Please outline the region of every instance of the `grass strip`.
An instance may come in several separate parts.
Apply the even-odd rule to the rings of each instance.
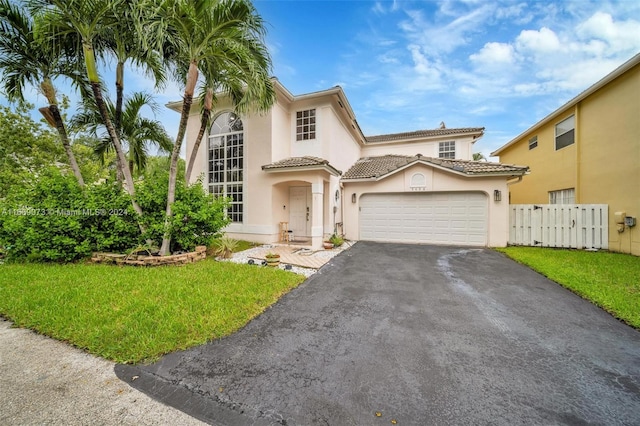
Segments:
[[[305,279],[299,275],[277,269],[237,264],[207,259],[196,263],[177,267],[124,267],[96,264],[0,264],[0,315],[12,321],[18,326],[28,328],[86,350],[91,353],[120,363],[152,362],[164,354],[198,345],[231,334],[241,328]]]
[[[625,254],[606,252],[591,252],[576,250],[530,247],[508,247],[496,249],[500,252],[540,273],[600,307],[631,326],[640,329],[640,257]]]

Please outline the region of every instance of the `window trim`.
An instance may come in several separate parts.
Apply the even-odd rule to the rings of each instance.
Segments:
[[[555,205],[570,204],[576,204],[575,195],[575,188],[563,188],[565,189],[554,190],[548,192],[549,204]],[[571,200],[571,202],[567,201]]]
[[[531,150],[537,147],[538,145],[538,137],[539,136],[535,135],[531,137],[528,142],[529,150]]]
[[[231,197],[232,199],[226,213],[233,223],[240,224],[244,223],[245,211],[245,182],[246,172],[244,129],[243,119],[232,111],[221,111],[211,123],[208,130],[207,145],[207,165],[206,169],[207,175],[207,192],[215,196]],[[240,126],[240,130],[233,130],[229,126],[232,113]],[[222,116],[227,116],[227,122],[221,126],[217,121]],[[216,172],[223,178],[221,182],[213,182]],[[217,139],[221,142],[220,146],[214,148],[211,143]],[[222,152],[222,157],[215,158],[214,149]],[[235,160],[240,164],[235,167],[229,167],[229,163],[233,163]],[[222,192],[215,192],[216,187],[220,188]],[[228,155],[231,148],[235,154]],[[235,142],[229,146],[228,142]],[[230,179],[235,175],[236,179]]]
[[[315,140],[317,137],[317,108],[308,108],[310,109],[299,110],[295,112],[295,116],[294,133],[296,142]],[[308,115],[304,116],[306,112]]]
[[[442,141],[438,143],[438,158],[451,159],[456,159],[456,151],[457,145],[455,139],[450,141]],[[447,150],[444,146],[446,143],[449,147]]]
[[[555,124],[554,129],[554,136],[555,134],[554,142],[554,146],[556,151],[567,147],[575,144],[575,114],[571,114]],[[572,128],[559,134],[558,133],[558,126],[570,120],[574,121],[572,122]],[[559,138],[565,135],[569,134],[570,132],[572,137],[570,143],[565,144],[558,148],[558,142]]]

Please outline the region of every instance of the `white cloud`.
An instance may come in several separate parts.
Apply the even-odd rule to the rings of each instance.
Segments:
[[[515,41],[516,47],[520,52],[527,53],[531,53],[537,56],[553,53],[557,53],[561,48],[561,44],[555,32],[546,27],[542,27],[539,31],[535,30],[523,30]]]
[[[460,13],[452,9],[450,4],[446,2],[441,5],[439,11],[442,19],[437,19],[432,22],[426,19],[423,10],[407,10],[406,13],[409,19],[400,23],[399,27],[412,43],[420,45],[432,56],[436,56],[453,52],[456,48],[465,45],[469,42],[470,35],[480,31],[484,22],[493,14],[494,8],[492,4],[483,2],[480,7]],[[453,17],[454,19],[444,19]]]
[[[494,18],[498,21],[504,20],[508,20],[513,23],[520,25],[526,24],[530,22],[534,19],[533,13],[529,11],[529,6],[524,2],[522,3],[514,4],[510,4],[505,7],[499,7],[495,10],[494,14]]]
[[[585,21],[577,26],[576,31],[579,36],[583,39],[597,39],[606,43],[610,49],[614,52],[636,49],[640,48],[640,22],[633,19],[629,19],[625,21],[615,21],[610,14],[598,11]]]
[[[384,7],[381,2],[375,2],[374,6],[371,9],[371,11],[377,14],[382,14],[386,13],[386,9]]]
[[[483,48],[478,53],[470,55],[470,60],[478,65],[495,66],[503,66],[507,64],[512,64],[514,61],[514,48],[510,44],[494,42],[490,42],[485,44]]]
[[[389,3],[387,2],[377,1],[371,9],[372,12],[378,15],[381,15],[398,10],[398,4],[396,0],[391,1],[391,6],[387,7],[385,3]]]
[[[407,48],[411,53],[414,65],[414,69],[417,74],[430,76],[436,80],[439,76],[438,70],[433,67],[425,55],[424,55],[420,46],[414,44],[410,44]]]

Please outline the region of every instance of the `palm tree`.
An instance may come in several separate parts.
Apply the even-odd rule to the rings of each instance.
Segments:
[[[474,161],[486,161],[486,157],[481,153],[473,153],[473,157],[472,157]]]
[[[30,16],[24,13],[20,4],[6,0],[0,0],[0,31],[4,34],[0,38],[0,68],[3,73],[3,87],[10,101],[24,102],[24,88],[26,84],[37,86],[48,101],[49,106],[39,109],[50,124],[56,128],[68,159],[69,164],[80,186],[84,187],[84,181],[77,162],[72,150],[66,127],[61,115],[53,81],[58,76],[69,76],[75,84],[82,85],[79,75],[64,54],[64,43],[69,40],[55,39],[36,39],[35,34],[38,30],[36,21]]]
[[[175,200],[175,193],[177,174],[177,165],[195,90],[201,69],[210,75],[220,78],[227,71],[236,78],[242,76],[247,85],[245,89],[247,95],[240,107],[246,107],[250,104],[265,109],[274,103],[275,96],[268,74],[271,64],[263,39],[265,34],[263,22],[250,2],[246,0],[202,0],[198,1],[178,0],[150,0],[158,12],[159,17],[150,27],[150,33],[157,34],[156,46],[172,53],[175,69],[185,71],[183,80],[185,84],[180,122],[171,157],[167,200],[165,230],[160,251],[164,255],[169,253],[171,238],[169,222],[172,215],[172,205]],[[207,88],[214,88],[218,85],[210,79],[207,83]],[[218,70],[214,73],[210,73],[215,64]]]
[[[246,112],[247,106],[251,104],[247,99],[256,94],[244,89],[251,84],[251,87],[260,87],[262,91],[256,97],[253,103],[259,103],[269,99],[273,95],[267,92],[273,90],[271,85],[260,84],[263,81],[249,82],[245,82],[246,76],[253,77],[259,77],[253,72],[240,73],[235,69],[224,69],[216,63],[216,57],[211,57],[206,62],[207,69],[202,71],[206,82],[203,85],[200,103],[202,107],[201,120],[201,126],[194,142],[194,145],[188,159],[185,175],[185,180],[187,184],[189,183],[194,163],[202,140],[210,124],[211,112],[213,104],[217,99],[217,95],[221,93],[226,95],[232,100],[232,104],[236,106],[236,113]],[[269,103],[257,109],[268,109],[271,104]]]
[[[111,139],[123,173],[126,191],[130,194],[133,207],[138,214],[142,216],[142,211],[135,199],[135,190],[132,176],[129,170],[120,139],[109,113],[102,91],[102,82],[97,67],[96,61],[97,57],[96,48],[101,46],[95,43],[100,41],[99,37],[118,21],[118,17],[113,14],[113,10],[120,10],[125,2],[124,0],[27,0],[27,4],[33,13],[40,17],[43,21],[41,37],[45,38],[70,34],[80,37],[82,49],[76,57],[84,57],[86,73],[93,94],[94,100],[106,129]]]
[[[128,166],[130,173],[134,175],[134,166],[139,174],[146,168],[149,146],[154,145],[161,150],[168,153],[172,150],[173,143],[160,122],[146,118],[141,115],[143,108],[148,107],[156,114],[159,107],[153,100],[152,96],[146,93],[136,92],[130,97],[125,99],[120,126],[117,130],[124,145],[128,146]],[[113,149],[113,143],[108,134],[104,134],[104,126],[96,104],[86,100],[84,110],[73,117],[71,123],[74,128],[83,129],[98,137],[98,142],[94,147],[95,153],[104,161],[105,154]],[[107,102],[107,106],[110,116],[116,116],[116,106],[111,102]]]
[[[112,9],[111,13],[117,17],[116,21],[106,29],[104,33],[100,34],[101,42],[105,47],[116,59],[115,81],[116,89],[116,101],[114,114],[112,114],[114,125],[117,131],[121,129],[124,94],[124,75],[125,65],[129,62],[149,75],[153,77],[157,87],[165,82],[165,70],[160,56],[155,51],[142,48],[141,33],[131,30],[136,28],[136,24],[149,18],[149,10],[139,7],[136,2],[127,2]]]

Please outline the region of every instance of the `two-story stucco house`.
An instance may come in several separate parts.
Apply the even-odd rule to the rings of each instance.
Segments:
[[[364,240],[485,246],[505,246],[508,238],[508,217],[507,180],[524,175],[528,168],[492,163],[470,161],[474,143],[483,136],[484,128],[446,128],[367,137],[363,135],[343,90],[339,87],[302,95],[292,95],[279,81],[273,80],[278,99],[268,113],[243,116],[234,115],[230,104],[221,99],[212,115],[213,121],[206,142],[200,146],[192,178],[203,176],[206,187],[212,193],[232,198],[229,214],[232,222],[225,231],[232,237],[267,243],[282,240],[282,222],[291,232],[285,235],[301,244],[319,248],[328,234],[339,233],[352,240]],[[199,108],[195,105],[187,127],[186,150],[189,156],[200,124]],[[180,102],[168,106],[179,111]]]
[[[609,209],[608,244],[609,250],[640,255],[640,226],[631,226],[623,224],[623,216],[633,218],[631,223],[640,216],[640,53],[494,152],[503,161],[529,165],[531,173],[520,183],[510,186],[511,204],[607,204]]]

